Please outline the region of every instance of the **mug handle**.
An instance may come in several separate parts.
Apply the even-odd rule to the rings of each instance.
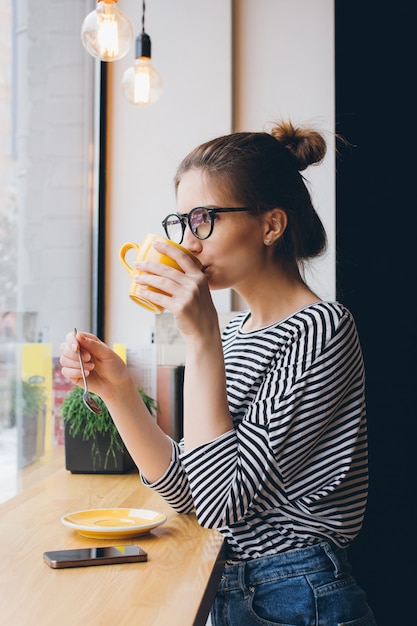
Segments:
[[[133,267],[129,265],[125,258],[126,255],[129,250],[134,249],[137,251],[140,247],[137,243],[129,242],[124,244],[121,248],[119,252],[119,257],[126,269],[129,273],[133,270]]]

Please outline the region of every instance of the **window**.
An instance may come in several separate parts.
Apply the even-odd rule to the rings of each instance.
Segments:
[[[53,367],[59,353],[59,343],[72,327],[91,328],[91,298],[95,259],[96,218],[95,103],[95,64],[80,43],[80,26],[86,14],[85,0],[63,3],[50,0],[29,0],[25,3],[9,0],[0,7],[0,42],[2,61],[0,69],[0,467],[0,500],[13,494],[19,470],[57,442],[61,434],[57,430],[53,388]],[[28,452],[26,440],[30,430],[34,450]],[[29,429],[27,413],[32,412]]]

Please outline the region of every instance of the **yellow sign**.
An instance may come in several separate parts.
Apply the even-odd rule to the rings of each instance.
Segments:
[[[38,385],[43,391],[45,400],[44,413],[44,422],[43,427],[37,435],[44,440],[39,442],[39,447],[42,451],[44,443],[45,451],[51,450],[53,438],[52,425],[53,404],[52,363],[52,344],[34,343],[22,344],[21,375],[22,381],[34,385]]]

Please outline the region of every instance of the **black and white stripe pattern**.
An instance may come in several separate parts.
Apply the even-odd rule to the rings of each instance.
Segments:
[[[344,547],[356,536],[361,526],[367,498],[367,448],[364,393],[364,371],[361,351],[354,321],[348,310],[340,304],[319,302],[301,310],[285,320],[263,329],[245,333],[240,329],[246,314],[239,314],[224,331],[223,340],[229,405],[235,428],[217,439],[186,453],[173,441],[173,461],[165,476],[152,486],[180,512],[195,510],[201,525],[218,528],[226,537],[231,551],[238,558],[254,558],[308,545],[327,538]]]

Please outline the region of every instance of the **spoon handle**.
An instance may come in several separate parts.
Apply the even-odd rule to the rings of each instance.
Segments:
[[[81,353],[80,347],[78,346],[77,352],[80,365],[85,391],[88,391],[88,387],[86,379],[84,367],[82,358]],[[75,338],[77,334],[77,330],[75,327],[74,329],[74,336]]]

